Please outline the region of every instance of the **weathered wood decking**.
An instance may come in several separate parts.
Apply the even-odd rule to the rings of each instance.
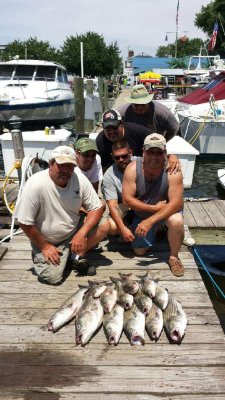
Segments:
[[[225,201],[217,199],[210,201],[186,201],[184,204],[184,216],[185,222],[189,227],[194,228],[218,228],[225,229]]]
[[[76,290],[78,283],[87,283],[87,277],[76,277],[74,271],[60,287],[42,285],[31,271],[30,244],[24,235],[17,235],[8,245],[9,250],[0,263],[0,398],[7,400],[35,399],[39,400],[72,399],[146,400],[167,399],[182,400],[225,399],[225,357],[224,334],[192,256],[184,247],[180,255],[186,269],[184,277],[176,278],[172,276],[166,262],[168,254],[165,248],[160,252],[155,252],[145,257],[134,257],[128,245],[119,245],[117,241],[105,242],[104,252],[100,254],[94,251],[88,255],[92,263],[98,267],[96,276],[89,278],[95,280],[108,279],[110,275],[117,276],[118,272],[132,272],[138,275],[148,270],[153,278],[159,278],[162,286],[167,288],[174,297],[181,302],[188,316],[188,324],[186,336],[180,346],[169,344],[164,331],[158,343],[151,342],[147,335],[145,347],[131,347],[124,333],[117,348],[108,345],[101,329],[85,348],[75,346],[74,321],[54,334],[46,330],[45,325],[56,308],[71,294]]]

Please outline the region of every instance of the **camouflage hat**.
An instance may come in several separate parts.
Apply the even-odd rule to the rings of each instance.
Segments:
[[[92,150],[98,152],[97,146],[95,140],[87,138],[80,138],[75,144],[75,149],[81,153],[83,153]]]

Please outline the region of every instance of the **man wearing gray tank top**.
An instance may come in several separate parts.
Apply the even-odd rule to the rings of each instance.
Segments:
[[[183,186],[182,171],[171,175],[166,169],[166,141],[163,135],[154,133],[147,136],[144,142],[143,149],[143,157],[133,161],[127,166],[124,174],[122,190],[123,202],[125,205],[134,210],[135,216],[131,226],[131,229],[135,237],[132,244],[135,254],[143,256],[154,243],[155,232],[158,225],[164,223],[168,229],[168,240],[170,248],[170,253],[168,263],[172,273],[176,276],[182,276],[184,273],[184,268],[178,255],[184,236],[184,224],[182,212],[183,204]]]

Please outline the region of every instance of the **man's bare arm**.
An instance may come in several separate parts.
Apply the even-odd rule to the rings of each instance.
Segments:
[[[151,213],[155,213],[165,205],[166,201],[161,201],[159,202],[155,205],[149,205],[141,201],[136,198],[136,161],[132,161],[126,168],[123,179],[122,190],[123,203],[130,208],[134,210],[147,212]]]
[[[140,222],[136,229],[135,233],[139,236],[146,236],[149,229],[151,229],[154,224],[167,219],[172,215],[182,210],[183,204],[183,185],[182,176],[181,172],[176,174],[170,175],[168,176],[169,182],[169,189],[168,194],[169,200],[164,207],[154,214]]]
[[[94,210],[88,211],[87,215],[81,228],[76,232],[71,241],[71,251],[74,253],[78,254],[82,253],[85,248],[88,234],[91,230],[93,228],[98,224],[102,216],[103,212],[103,207]]]
[[[114,200],[108,200],[107,203],[109,208],[110,214],[116,225],[118,230],[123,237],[125,241],[133,241],[134,239],[134,237],[130,229],[125,225],[122,217],[120,208],[119,207],[118,202],[115,198]]]

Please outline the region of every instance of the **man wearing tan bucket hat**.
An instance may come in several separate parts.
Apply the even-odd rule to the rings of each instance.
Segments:
[[[156,101],[153,101],[154,94],[149,94],[147,90],[143,84],[132,86],[130,96],[125,99],[127,102],[126,104],[118,108],[118,110],[123,118],[124,122],[130,122],[145,126],[149,129],[150,133],[157,132],[163,135],[167,141],[179,133],[180,126],[174,115],[172,113],[168,108]]]

